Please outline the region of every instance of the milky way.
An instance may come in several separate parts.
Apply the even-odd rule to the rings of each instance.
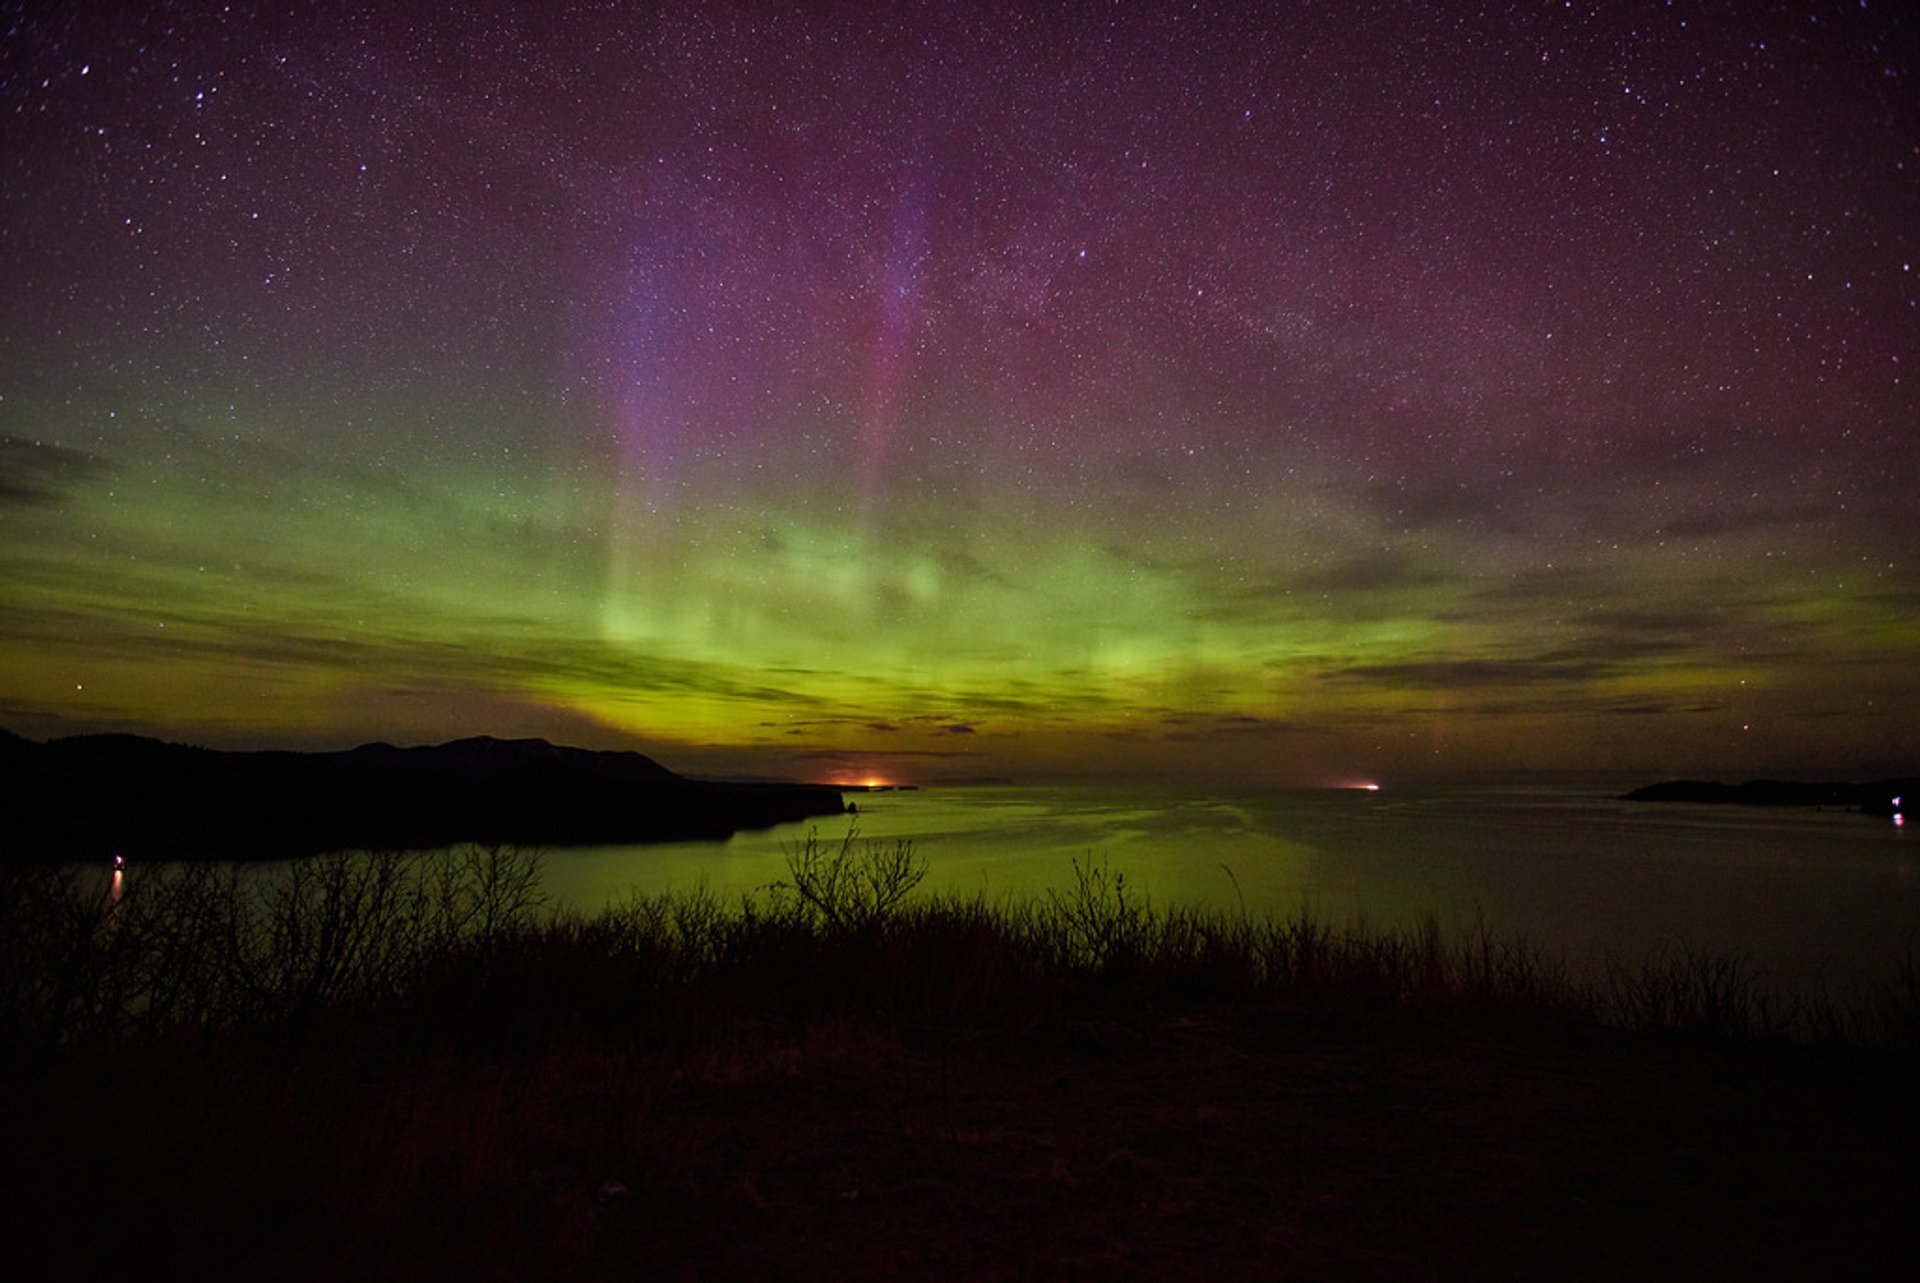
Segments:
[[[674,766],[843,778],[1188,770],[1286,782],[1508,766],[1898,770],[1920,758],[1920,400],[1920,124],[1915,23],[1890,5],[1245,5],[321,6],[14,6],[0,59],[0,723],[35,736],[123,728],[207,743],[313,745],[495,733],[646,747]]]

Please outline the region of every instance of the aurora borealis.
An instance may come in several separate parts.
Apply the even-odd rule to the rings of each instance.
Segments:
[[[0,77],[0,725],[34,737],[117,728],[218,745],[334,746],[490,733],[650,751],[674,768],[847,779],[1172,771],[1289,782],[1510,767],[1894,773],[1920,761],[1920,272],[1920,122],[1915,21],[1892,4],[1147,5],[219,5],[9,6]]]

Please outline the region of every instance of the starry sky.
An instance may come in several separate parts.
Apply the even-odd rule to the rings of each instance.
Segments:
[[[253,4],[7,4],[0,22],[0,724],[33,738],[112,728],[222,746],[330,747],[489,733],[649,751],[676,769],[848,780],[1159,773],[1293,783],[1514,768],[1889,774],[1920,764],[1920,86],[1920,21],[1883,0],[1812,4]]]

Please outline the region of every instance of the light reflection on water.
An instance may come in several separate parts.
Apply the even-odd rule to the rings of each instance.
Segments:
[[[854,795],[862,838],[912,838],[929,862],[928,890],[1026,899],[1072,883],[1072,860],[1104,860],[1159,905],[1186,903],[1285,916],[1304,908],[1329,925],[1399,929],[1431,916],[1451,932],[1472,931],[1480,920],[1501,936],[1522,935],[1590,971],[1607,955],[1636,958],[1679,946],[1736,954],[1781,992],[1846,988],[1889,978],[1897,961],[1920,949],[1920,897],[1909,835],[1883,819],[1814,810],[1625,803],[1616,799],[1625,782],[1478,783],[1468,788],[1296,791],[1212,795],[1104,787],[988,787]],[[729,897],[784,877],[786,852],[812,828],[829,841],[845,835],[847,820],[830,819],[737,836],[727,843],[549,851],[545,879],[555,900],[589,911],[630,894],[707,885]]]

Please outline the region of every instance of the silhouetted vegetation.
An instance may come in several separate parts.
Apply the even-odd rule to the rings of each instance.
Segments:
[[[910,842],[868,843],[851,834],[796,844],[783,879],[749,894],[637,894],[594,915],[556,910],[541,899],[539,855],[512,847],[323,856],[289,865],[136,865],[112,899],[97,868],[0,867],[0,1144],[28,1177],[11,1258],[24,1277],[818,1277],[1217,1277],[1266,1271],[1315,1277],[1806,1277],[1816,1268],[1853,1276],[1910,1248],[1916,983],[1911,965],[1879,1005],[1781,1009],[1734,962],[1685,952],[1645,959],[1585,985],[1548,953],[1481,927],[1451,940],[1433,922],[1399,933],[1152,904],[1106,862],[1076,861],[1069,885],[1033,901],[924,894],[925,863]]]
[[[700,1025],[736,1018],[815,1019],[842,1014],[1021,1031],[1091,1011],[1220,1005],[1354,1015],[1400,1012],[1424,1017],[1911,1045],[1920,1029],[1912,965],[1874,1001],[1782,1004],[1731,958],[1684,950],[1611,964],[1599,982],[1577,980],[1553,953],[1482,927],[1454,941],[1433,921],[1406,932],[1337,929],[1308,915],[1264,917],[1150,903],[1105,862],[1073,862],[1071,885],[1030,902],[915,895],[927,866],[910,841],[863,842],[851,831],[836,843],[812,835],[789,851],[787,878],[728,902],[707,889],[633,896],[594,915],[548,909],[540,892],[539,855],[517,847],[472,845],[447,853],[337,853],[275,867],[167,864],[139,867],[121,896],[101,897],[99,874],[42,866],[0,867],[6,922],[0,950],[0,1039],[18,1051],[236,1034],[297,1043],[318,1029],[464,1046],[576,1036],[625,1042],[683,1038]]]

